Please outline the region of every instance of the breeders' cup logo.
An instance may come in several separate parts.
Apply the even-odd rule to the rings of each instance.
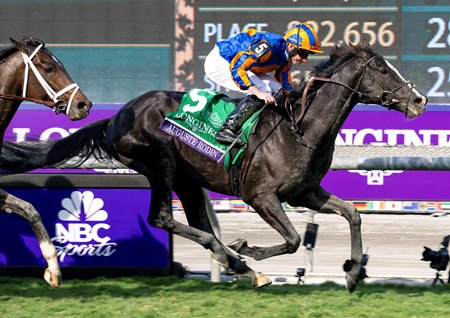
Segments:
[[[110,241],[110,237],[106,235],[111,225],[105,223],[108,217],[108,213],[102,209],[104,205],[104,201],[98,198],[94,198],[94,194],[90,191],[81,192],[75,191],[71,193],[70,198],[64,198],[61,202],[63,209],[59,211],[58,218],[61,222],[55,224],[55,236],[51,239],[55,245],[60,262],[63,262],[67,255],[86,256],[102,256],[106,257],[111,255],[116,251],[114,247],[118,244]]]
[[[209,121],[213,127],[218,128],[220,128],[222,125],[222,120],[219,115],[215,112],[206,112],[206,115],[209,120]]]
[[[367,184],[370,185],[383,185],[384,183],[384,177],[390,176],[396,173],[401,173],[404,171],[400,170],[385,171],[379,170],[366,171],[360,170],[347,170],[351,173],[357,173],[362,176],[366,176],[367,178]]]

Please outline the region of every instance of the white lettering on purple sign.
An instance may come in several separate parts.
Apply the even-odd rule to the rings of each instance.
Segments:
[[[79,192],[81,191],[73,191],[69,198],[65,198],[60,202],[63,209],[58,212],[58,218],[61,222],[55,223],[55,235],[52,239],[56,248],[59,261],[63,262],[67,256],[86,256],[101,256],[106,257],[112,255],[116,250],[117,243],[111,242],[111,238],[106,235],[111,226],[104,222],[108,219],[108,214],[103,208],[104,204],[103,200],[99,198],[95,198],[93,192],[89,191]]]
[[[404,129],[378,129],[367,128],[359,130],[353,129],[342,129],[336,139],[336,145],[362,145],[367,144],[388,145],[392,146],[397,145],[409,145],[420,146],[425,145],[450,146],[450,130],[430,130],[422,129],[417,131]]]

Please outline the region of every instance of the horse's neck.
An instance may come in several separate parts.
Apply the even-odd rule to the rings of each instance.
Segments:
[[[24,66],[22,58],[18,54],[20,53],[15,53],[0,64],[0,93],[15,95],[21,95],[23,86],[24,78]]]
[[[327,83],[319,89],[305,117],[305,121],[301,128],[304,132],[304,140],[312,145],[321,146],[329,146],[333,144],[340,129],[353,108],[356,104],[356,100],[353,93],[348,89],[337,84]],[[354,79],[345,81],[336,77],[335,80],[354,88],[358,85],[358,75]]]
[[[23,71],[18,69],[18,62],[19,64],[18,56],[12,56],[0,64],[0,93],[20,96],[22,91],[23,75]],[[17,101],[10,100],[0,97],[0,142],[3,141],[3,137],[6,129],[10,123],[19,106],[21,102]]]
[[[7,100],[3,99],[0,98],[0,144],[3,140],[3,137],[6,130],[11,121],[15,114],[20,104],[20,102]]]

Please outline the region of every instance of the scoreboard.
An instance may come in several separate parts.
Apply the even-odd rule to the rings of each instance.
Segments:
[[[299,21],[309,22],[317,31],[325,54],[311,56],[308,63],[293,68],[293,78],[299,78],[314,65],[327,58],[329,50],[339,42],[358,44],[364,39],[369,42],[376,52],[381,54],[400,70],[405,77],[413,82],[421,93],[425,94],[433,104],[450,104],[450,0],[411,0],[407,1],[383,0],[335,0],[331,1],[299,0],[256,1],[252,0],[240,1],[233,0],[223,1],[204,0],[194,2],[195,7],[194,50],[195,86],[221,90],[204,76],[203,62],[206,56],[218,41],[232,36],[248,28],[282,34],[290,27]]]
[[[400,53],[401,59],[401,66],[405,73],[406,73],[417,82],[417,86],[423,90],[431,102],[440,103],[450,103],[450,1],[442,1],[403,1],[401,27],[400,32],[402,39],[402,44]]]

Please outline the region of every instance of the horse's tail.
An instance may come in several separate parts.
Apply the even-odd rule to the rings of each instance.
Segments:
[[[0,158],[0,169],[7,172],[17,173],[24,172],[40,168],[53,167],[64,164],[65,167],[78,167],[88,159],[93,158],[98,160],[109,161],[113,158],[107,153],[105,141],[105,132],[111,117],[93,122],[81,128],[74,133],[64,138],[57,140],[38,141],[28,142],[3,142],[3,145]]]

